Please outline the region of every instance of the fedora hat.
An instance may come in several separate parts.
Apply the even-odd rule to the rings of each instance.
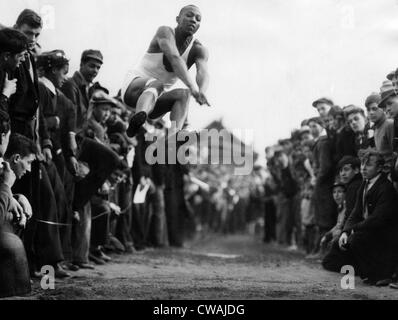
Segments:
[[[380,90],[381,101],[379,103],[379,107],[384,109],[386,101],[390,98],[398,95],[398,91],[394,86],[392,82],[393,81],[387,80],[385,81],[384,81]]]

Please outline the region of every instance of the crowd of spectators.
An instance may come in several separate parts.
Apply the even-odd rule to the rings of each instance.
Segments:
[[[366,284],[396,288],[398,265],[398,216],[396,212],[397,193],[398,117],[398,104],[397,71],[388,74],[380,89],[364,98],[363,106],[348,105],[340,108],[329,98],[324,97],[313,101],[314,117],[302,121],[299,129],[293,131],[290,138],[281,140],[275,145],[266,148],[267,165],[269,173],[265,186],[266,192],[265,239],[268,243],[274,241],[292,250],[304,250],[308,258],[320,262],[324,268],[331,271],[340,272],[343,266],[350,265],[354,267],[356,275],[361,277]]]

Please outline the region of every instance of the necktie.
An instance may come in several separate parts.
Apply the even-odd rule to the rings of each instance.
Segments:
[[[365,180],[365,184],[363,194],[363,213],[364,219],[366,219],[368,215],[367,204],[366,197],[368,189],[369,184],[369,180]]]

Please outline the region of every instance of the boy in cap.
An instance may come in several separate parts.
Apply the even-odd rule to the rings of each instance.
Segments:
[[[110,142],[107,133],[107,121],[111,115],[111,111],[112,107],[116,106],[116,101],[103,92],[97,92],[92,98],[90,102],[90,110],[91,114],[84,128],[84,133],[86,137],[92,138],[101,143],[109,146]]]

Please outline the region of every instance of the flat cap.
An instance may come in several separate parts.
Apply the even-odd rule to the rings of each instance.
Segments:
[[[83,60],[92,59],[98,61],[102,64],[103,64],[103,57],[102,53],[98,50],[88,49],[89,50],[85,50],[82,54],[81,60]]]

